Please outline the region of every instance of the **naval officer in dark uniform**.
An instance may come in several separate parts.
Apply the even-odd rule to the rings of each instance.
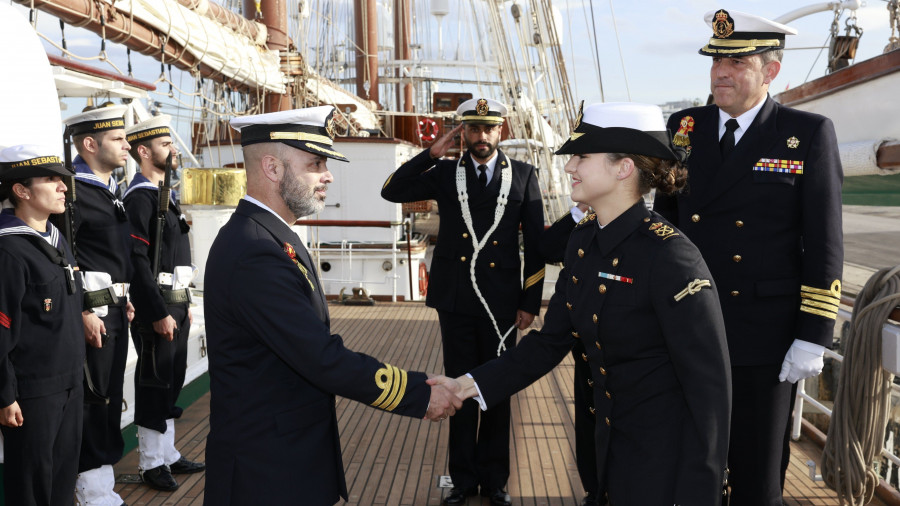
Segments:
[[[81,310],[82,306],[81,282],[74,274],[74,259],[68,244],[57,229],[48,220],[50,213],[64,213],[66,186],[62,178],[73,176],[56,153],[39,146],[21,145],[4,149],[0,154],[0,201],[12,205],[0,212],[0,366],[0,420],[3,438],[5,505],[71,505],[77,471],[82,419],[82,369],[84,350]]]
[[[593,374],[599,490],[613,506],[712,505],[720,503],[726,463],[731,395],[725,332],[714,281],[695,246],[664,218],[647,209],[641,196],[653,187],[659,192],[674,192],[684,186],[686,173],[670,146],[658,106],[629,103],[604,103],[586,108],[570,139],[557,153],[574,155],[565,166],[572,179],[572,200],[589,204],[594,212],[585,217],[571,234],[561,272],[541,330],[527,334],[515,349],[457,379],[463,397],[478,396],[483,407],[491,406],[546,374],[569,352],[575,340],[582,340]]]
[[[427,306],[437,309],[441,328],[445,374],[457,376],[493,358],[516,343],[516,328],[523,330],[528,327],[539,310],[544,274],[544,263],[538,251],[537,242],[543,230],[543,210],[535,166],[509,158],[497,148],[507,107],[498,102],[484,98],[465,101],[456,111],[463,123],[395,171],[383,185],[381,196],[387,200],[397,203],[436,199],[440,210],[440,227],[431,265]],[[443,502],[448,505],[462,504],[481,487],[481,494],[490,498],[492,504],[501,506],[511,504],[505,489],[509,474],[510,406],[508,400],[479,415],[476,405],[468,402],[450,421],[449,445],[449,471],[454,487]],[[440,160],[461,130],[469,150],[458,160]],[[520,261],[519,230],[521,226],[524,247],[524,272]]]
[[[177,489],[179,485],[172,475],[201,472],[206,466],[188,460],[176,449],[174,419],[181,417],[182,409],[175,405],[184,383],[187,359],[187,345],[191,321],[189,285],[192,275],[189,226],[169,187],[162,191],[169,200],[164,220],[160,224],[158,217],[160,206],[160,184],[164,181],[167,156],[172,156],[172,172],[178,168],[177,150],[172,140],[169,115],[160,115],[126,129],[126,139],[131,147],[130,153],[139,166],[140,172],[135,175],[123,198],[131,227],[134,274],[130,292],[135,309],[135,318],[131,325],[132,336],[138,356],[135,378],[135,424],[137,428],[140,474],[144,483],[156,489],[169,491]],[[152,264],[158,251],[157,272],[153,273]]]
[[[671,116],[669,126],[675,144],[689,150],[690,189],[676,197],[658,196],[654,207],[675,224],[698,246],[716,281],[726,325],[732,370],[734,406],[729,464],[733,506],[781,505],[785,472],[789,458],[788,431],[796,380],[817,375],[822,370],[824,349],[832,344],[834,323],[840,299],[843,254],[841,214],[842,171],[833,124],[825,117],[780,106],[767,95],[768,88],[779,72],[785,35],[797,33],[791,28],[750,14],[721,10],[705,14],[714,34],[699,53],[712,57],[711,84],[715,105],[684,110]]]
[[[122,504],[122,498],[114,491],[115,479],[112,466],[121,459],[124,447],[121,424],[124,373],[128,350],[128,324],[134,311],[127,297],[132,274],[130,228],[112,171],[125,165],[130,147],[126,140],[124,118],[126,106],[109,106],[94,109],[65,119],[66,135],[70,135],[78,155],[74,160],[76,196],[74,208],[74,234],[73,249],[84,279],[85,299],[83,316],[91,385],[108,403],[85,403],[82,444],[75,498],[83,505],[103,505]]]
[[[347,160],[333,148],[333,106],[318,107],[234,118],[230,124],[240,130],[248,192],[211,246],[205,277],[205,307],[210,368],[210,427],[206,450],[207,471],[204,503],[211,506],[270,504],[329,505],[348,497],[342,462],[334,395],[341,395],[396,414],[439,420],[453,413],[462,403],[444,388],[428,388],[425,373],[407,371],[344,347],[340,336],[330,333],[330,319],[323,289],[304,243],[290,227],[300,217],[321,212],[332,176],[326,165],[327,159]]]

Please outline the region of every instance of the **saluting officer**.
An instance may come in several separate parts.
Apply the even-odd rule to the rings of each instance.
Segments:
[[[392,413],[439,420],[454,412],[462,403],[443,387],[428,388],[425,374],[407,371],[345,348],[339,335],[332,334],[325,294],[305,245],[290,226],[300,217],[322,211],[332,176],[326,165],[327,159],[347,161],[333,146],[333,106],[324,106],[234,118],[230,124],[240,131],[248,192],[211,246],[205,277],[205,300],[210,372],[210,427],[206,449],[208,463],[204,503],[213,506],[229,504],[331,504],[348,498],[342,463],[334,396],[341,395]]]
[[[135,423],[137,427],[140,475],[145,484],[160,490],[174,491],[179,485],[172,475],[201,472],[205,464],[188,461],[175,447],[174,419],[181,416],[183,409],[175,405],[184,383],[187,360],[187,345],[191,321],[189,284],[192,277],[189,225],[169,189],[159,190],[167,169],[167,158],[171,156],[171,171],[178,168],[177,150],[171,138],[170,115],[160,115],[126,129],[126,139],[131,146],[130,153],[139,166],[140,172],[135,175],[123,198],[131,228],[134,274],[130,292],[135,309],[135,317],[131,327],[135,347],[138,352],[137,373],[135,377]],[[160,198],[169,198],[164,219],[158,219],[161,206]]]
[[[631,103],[594,104],[584,110],[571,137],[556,153],[573,155],[564,169],[572,178],[572,200],[589,204],[594,211],[580,222],[570,236],[564,264],[540,331],[530,332],[515,349],[457,379],[465,397],[479,396],[483,407],[499,402],[549,372],[570,350],[574,340],[582,340],[593,377],[599,491],[614,505],[712,505],[720,502],[726,462],[731,395],[725,333],[714,282],[696,247],[665,219],[647,209],[641,196],[652,188],[670,194],[685,185],[685,170],[670,147],[659,106]]]
[[[80,280],[73,274],[74,258],[67,242],[48,220],[50,213],[64,213],[66,187],[62,177],[72,177],[57,153],[39,146],[19,145],[0,151],[0,201],[11,206],[0,213],[0,365],[0,423],[3,435],[5,503],[11,505],[71,505],[77,471],[82,419],[82,369],[84,350],[81,312],[82,292]]]
[[[789,458],[788,428],[797,380],[818,374],[822,370],[824,349],[832,344],[834,323],[840,299],[843,254],[841,214],[842,171],[833,124],[823,116],[783,107],[768,97],[768,87],[780,72],[785,36],[797,30],[753,15],[723,9],[707,13],[704,20],[713,27],[713,35],[699,53],[712,57],[710,79],[715,105],[684,110],[671,116],[669,126],[675,144],[691,151],[687,163],[691,181],[689,191],[674,197],[659,196],[654,207],[682,230],[700,249],[720,289],[719,294],[726,325],[732,370],[734,397],[729,464],[733,506],[781,505],[785,472]]]
[[[517,338],[515,328],[525,330],[539,311],[544,277],[544,263],[536,246],[543,229],[543,210],[536,169],[529,164],[508,158],[498,147],[502,126],[508,108],[494,100],[479,98],[462,102],[457,111],[462,123],[395,171],[384,184],[381,194],[386,200],[397,203],[436,199],[440,210],[439,233],[431,264],[430,285],[426,303],[437,310],[441,327],[445,374],[457,376],[497,356],[505,349],[513,347]],[[508,400],[479,415],[476,404],[468,402],[450,421],[449,444],[449,471],[454,487],[443,502],[448,505],[462,504],[481,487],[481,494],[499,506],[511,504],[505,489],[509,474],[510,406]],[[449,149],[460,130],[469,149],[457,160],[439,160]],[[519,251],[519,233],[520,225],[524,244],[524,284]]]
[[[132,273],[130,228],[123,203],[118,196],[118,186],[113,174],[114,169],[125,165],[130,147],[126,140],[124,118],[126,106],[108,106],[90,110],[65,119],[66,135],[70,135],[78,155],[74,160],[76,194],[73,217],[75,238],[73,248],[83,276],[85,293],[83,318],[90,386],[109,402],[85,403],[82,445],[75,498],[83,505],[103,505],[122,504],[122,498],[114,491],[115,479],[112,466],[121,459],[124,447],[121,424],[124,373],[128,350],[128,324],[133,314],[133,308],[127,299]]]

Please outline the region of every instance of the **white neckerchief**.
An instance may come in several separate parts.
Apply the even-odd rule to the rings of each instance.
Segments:
[[[499,158],[497,150],[495,152],[490,160],[483,164],[476,161],[470,151],[470,157],[473,163],[476,170],[476,175],[478,175],[478,167],[481,165],[486,165],[487,167],[485,172],[488,184],[492,179],[496,164]]]
[[[504,154],[500,177],[500,190],[495,208],[494,219],[490,228],[479,241],[474,230],[471,212],[469,208],[466,177],[466,170],[462,163],[463,157],[458,160],[456,170],[456,188],[463,218],[473,244],[473,253],[470,265],[470,278],[475,292],[490,318],[500,341],[497,350],[497,355],[500,356],[501,352],[506,349],[505,339],[515,327],[514,324],[505,334],[501,333],[494,316],[482,294],[476,281],[475,270],[476,263],[479,253],[499,224],[504,213],[507,202],[512,180],[511,164]],[[492,160],[495,164],[499,156]]]
[[[242,199],[256,205],[269,212],[275,216],[290,229],[291,225],[287,223],[284,219],[273,210],[258,200],[249,195],[245,195]]]
[[[750,109],[734,119],[738,122],[739,128],[734,131],[735,145],[736,145],[755,119],[768,97],[766,94],[760,102]],[[720,141],[726,131],[725,124],[729,119],[732,119],[730,115],[719,108],[719,137]]]

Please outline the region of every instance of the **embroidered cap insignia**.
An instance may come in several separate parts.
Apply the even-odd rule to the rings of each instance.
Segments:
[[[722,9],[716,12],[713,24],[713,30],[715,38],[729,38],[734,32],[734,21],[731,17],[728,12]]]
[[[479,116],[484,116],[488,115],[489,111],[489,106],[487,100],[482,98],[477,101],[476,106],[476,114]]]

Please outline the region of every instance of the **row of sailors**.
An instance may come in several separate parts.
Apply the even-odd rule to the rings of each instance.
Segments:
[[[187,224],[176,202],[170,202],[163,221],[158,218],[160,183],[164,178],[168,156],[177,154],[170,137],[169,116],[159,116],[125,130],[124,106],[108,106],[89,110],[66,120],[66,144],[70,137],[78,154],[72,164],[74,174],[54,150],[36,145],[16,145],[0,151],[0,279],[0,417],[5,459],[4,487],[6,504],[72,504],[73,490],[79,505],[124,505],[114,488],[113,466],[123,456],[124,442],[120,427],[129,326],[139,356],[135,384],[135,422],[138,428],[140,474],[144,482],[155,489],[174,490],[179,486],[172,474],[201,472],[206,465],[186,460],[174,447],[174,421],[182,412],[175,404],[185,378],[190,309],[191,258]],[[121,200],[112,171],[125,165],[129,152],[141,168]],[[73,183],[75,199],[66,200],[66,192]],[[151,264],[156,257],[156,274]]]

